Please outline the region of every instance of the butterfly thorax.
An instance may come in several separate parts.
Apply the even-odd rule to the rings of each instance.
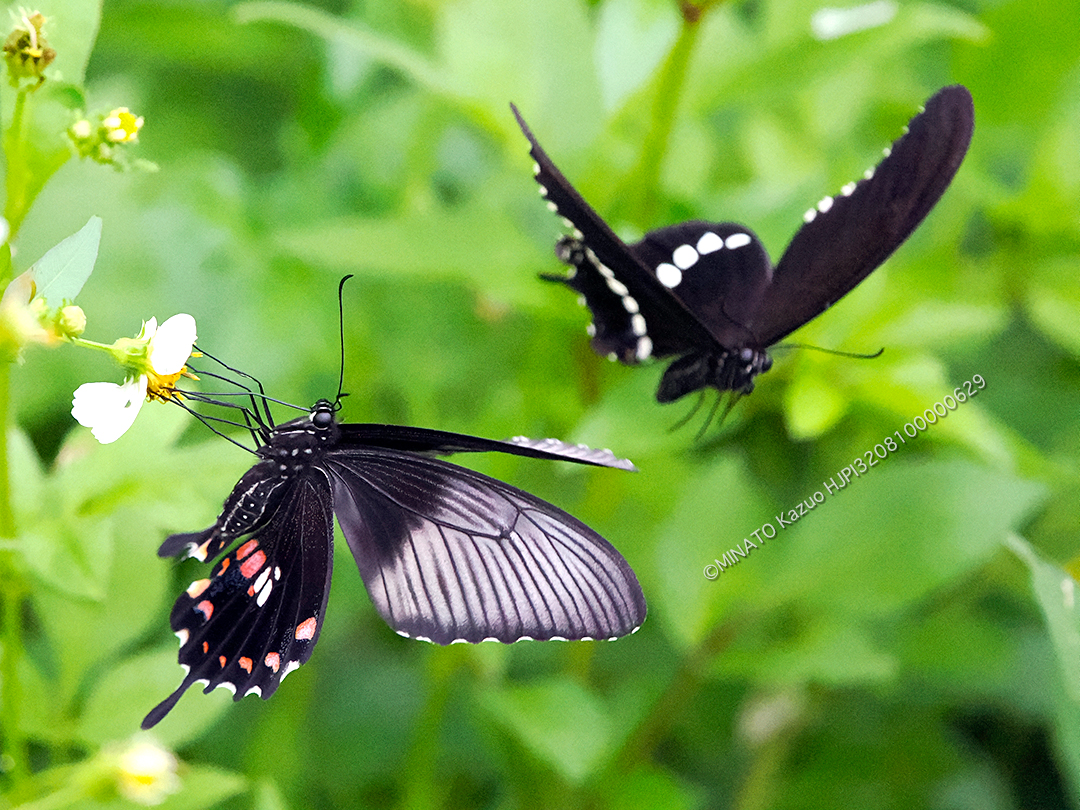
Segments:
[[[318,400],[307,415],[278,426],[274,428],[267,443],[259,449],[259,456],[277,465],[279,474],[289,476],[319,461],[324,451],[336,443],[340,435],[340,429],[334,417],[333,403],[326,400]]]
[[[708,387],[715,388],[721,392],[730,390],[748,395],[753,390],[755,376],[771,369],[772,359],[766,350],[743,347],[719,352],[693,352],[678,358],[669,365],[662,376],[656,396],[659,403],[672,402],[688,393]]]

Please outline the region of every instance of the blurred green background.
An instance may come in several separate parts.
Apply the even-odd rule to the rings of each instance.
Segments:
[[[147,122],[132,153],[160,170],[123,172],[72,158],[47,182],[15,240],[17,273],[96,214],[105,222],[97,268],[79,298],[95,341],[136,335],[142,319],[192,313],[203,348],[261,379],[271,395],[303,405],[334,393],[338,371],[336,283],[345,273],[345,420],[415,424],[488,436],[552,436],[609,447],[637,463],[637,475],[495,456],[460,460],[552,501],[598,529],[623,552],[639,576],[651,611],[640,633],[614,643],[432,646],[399,638],[374,614],[343,542],[319,650],[268,702],[190,691],[153,735],[179,757],[179,781],[162,808],[1048,808],[1080,806],[1080,625],[1068,572],[1080,544],[1080,1],[876,2],[842,12],[803,0],[753,0],[694,6],[669,0],[348,0],[308,4],[49,0],[39,5],[58,56],[34,98],[71,114],[129,107]],[[167,614],[178,591],[208,569],[155,556],[166,534],[206,527],[251,459],[174,408],[148,405],[127,437],[102,447],[70,418],[71,392],[82,382],[120,379],[119,369],[89,352],[31,347],[11,374],[10,463],[17,533],[4,543],[0,807],[132,807],[116,786],[116,755],[138,737],[138,721],[181,680]],[[573,295],[535,276],[560,270],[551,249],[561,227],[537,196],[526,145],[507,107],[514,100],[549,154],[624,238],[692,217],[749,224],[778,258],[808,207],[872,165],[927,96],[948,83],[965,83],[976,100],[975,140],[954,183],[925,223],[884,267],[794,338],[806,344],[883,356],[862,361],[806,350],[775,351],[775,366],[721,424],[694,440],[705,411],[673,432],[694,399],[662,407],[652,400],[661,367],[623,368],[592,355]],[[986,388],[837,492],[823,483],[977,374]],[[769,522],[778,533],[710,582],[704,568]],[[820,490],[825,499],[788,528],[776,521]]]

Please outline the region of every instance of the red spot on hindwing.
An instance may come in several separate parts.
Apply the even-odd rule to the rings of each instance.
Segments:
[[[222,655],[220,656],[219,657],[219,663],[222,668],[226,667],[227,660],[226,656]]]
[[[237,560],[242,560],[254,551],[259,545],[258,540],[253,538],[246,542],[237,549],[236,556]]]
[[[205,620],[209,620],[213,616],[214,606],[212,602],[208,600],[203,600],[195,605],[194,609],[204,614]]]
[[[262,568],[266,561],[266,554],[260,550],[254,553],[242,562],[240,566],[241,573],[245,578],[249,579],[256,575]]]
[[[314,616],[297,625],[295,632],[295,636],[296,640],[309,640],[313,638],[317,627],[317,620]]]
[[[209,647],[208,642],[204,641],[202,644],[202,650],[204,654],[208,654],[208,649]]]
[[[252,672],[253,662],[251,658],[245,656],[241,656],[238,661],[239,666],[243,669],[249,674]]]
[[[280,664],[280,655],[275,652],[267,653],[264,663],[276,673],[278,671]]]

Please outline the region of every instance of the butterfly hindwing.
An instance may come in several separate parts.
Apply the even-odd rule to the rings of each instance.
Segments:
[[[383,618],[398,633],[443,644],[489,640],[614,638],[634,631],[644,619],[646,607],[637,579],[620,554],[598,534],[556,507],[506,484],[443,461],[380,450],[353,449],[335,451],[327,463],[333,480],[336,513],[370,596]]]
[[[755,332],[762,348],[773,344],[835,303],[888,258],[913,232],[944,193],[961,165],[973,135],[974,111],[970,93],[961,85],[945,87],[928,100],[923,111],[911,120],[904,135],[894,143],[884,159],[864,177],[807,212],[806,221],[793,238],[775,269],[774,280],[765,295]]]
[[[713,342],[721,346],[734,346],[750,337],[755,314],[772,277],[772,266],[764,247],[754,233],[745,227],[732,223],[714,223],[692,221],[651,231],[641,241],[629,246],[634,255],[685,307],[708,332]],[[700,347],[688,342],[679,331],[679,324],[669,324],[657,319],[648,330],[657,348],[656,357],[687,352]]]
[[[220,686],[232,691],[236,700],[252,692],[268,698],[289,671],[308,660],[319,635],[328,597],[332,567],[332,516],[330,484],[323,472],[310,468],[284,479],[272,511],[257,510],[257,526],[242,543],[219,560],[208,579],[194,581],[176,601],[170,618],[171,626],[180,639],[179,663],[186,669],[185,677],[175,692],[147,715],[142,728],[154,726],[173,706],[187,688],[199,682],[207,692]],[[235,512],[227,512],[207,533],[219,530],[222,522],[232,520],[234,528],[240,528]],[[233,490],[243,492],[250,482],[250,473]],[[252,470],[266,471],[263,461]]]

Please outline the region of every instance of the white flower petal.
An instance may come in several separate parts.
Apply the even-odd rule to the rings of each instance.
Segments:
[[[153,337],[157,330],[157,322],[155,317],[151,317],[148,321],[144,322],[140,333],[136,339],[141,340],[149,340]]]
[[[187,314],[177,314],[166,320],[151,338],[149,353],[149,359],[151,366],[157,374],[166,375],[178,373],[183,367],[190,356],[196,337],[196,323],[194,318]]]
[[[123,385],[102,382],[83,384],[75,391],[72,410],[73,417],[83,426],[91,428],[93,435],[102,444],[110,443],[118,439],[130,428],[138,414],[146,397],[147,377],[143,375],[136,379],[127,380]]]

